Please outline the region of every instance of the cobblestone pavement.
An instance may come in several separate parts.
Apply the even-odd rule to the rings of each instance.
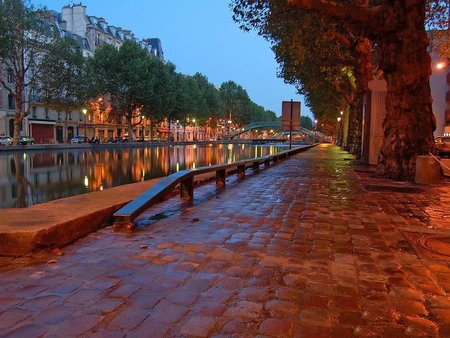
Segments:
[[[359,165],[337,147],[330,145],[320,145],[240,181],[230,178],[227,187],[219,191],[211,184],[196,189],[194,205],[173,198],[149,209],[140,218],[139,223],[146,226],[132,232],[114,232],[110,226],[63,249],[43,256],[31,266],[24,266],[0,273],[0,335],[15,337],[59,337],[63,336],[132,337],[450,337],[450,239],[449,188],[447,183],[437,186],[415,185],[371,178],[366,166]]]

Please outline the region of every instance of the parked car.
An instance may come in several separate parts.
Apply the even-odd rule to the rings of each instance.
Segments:
[[[0,139],[0,145],[2,146],[11,145],[13,141],[13,139],[11,137],[7,136],[1,136]]]
[[[79,143],[85,143],[85,139],[84,136],[80,135],[78,136],[74,136],[70,141],[70,143],[74,144]]]
[[[34,138],[30,136],[20,136],[18,140],[18,144],[24,145],[31,144],[31,145],[34,144]]]
[[[438,156],[449,156],[450,154],[450,136],[444,136],[442,137],[436,137],[435,142]]]

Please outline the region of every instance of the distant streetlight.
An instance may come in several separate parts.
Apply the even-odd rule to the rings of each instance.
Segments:
[[[87,140],[87,126],[86,121],[87,109],[84,108],[82,111],[83,111],[84,117],[84,139],[86,143]]]
[[[446,67],[446,63],[444,62],[439,62],[436,66],[437,69],[442,69]]]

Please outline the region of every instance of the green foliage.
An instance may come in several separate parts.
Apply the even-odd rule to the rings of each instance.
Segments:
[[[301,126],[308,129],[312,130],[314,127],[314,126],[313,122],[309,116],[301,116]]]
[[[449,19],[450,11],[450,1],[434,0],[427,0],[427,12],[426,25],[428,29],[433,31],[432,38],[432,42],[433,50],[437,52],[442,60],[446,60],[450,59],[450,38],[449,29],[450,17]]]
[[[193,77],[194,81],[197,83],[197,87],[199,91],[199,100],[197,106],[196,118],[201,122],[205,122],[209,118],[212,116],[218,116],[223,109],[222,103],[220,98],[219,91],[214,85],[208,82],[208,78],[200,73],[196,73]]]
[[[28,1],[16,0],[5,0],[0,3],[0,57],[1,67],[5,70],[7,75],[0,78],[1,85],[15,101],[14,122],[14,144],[17,144],[22,119],[28,114],[29,103],[31,102],[33,94],[38,90],[38,83],[37,79],[40,72],[40,55],[48,49],[49,42],[53,36],[51,31],[39,19],[39,14]]]
[[[241,86],[232,81],[227,81],[221,85],[219,90],[224,109],[224,114],[222,118],[226,120],[231,120],[235,123],[239,124],[244,125],[250,122],[252,102],[249,97],[245,89]]]
[[[166,113],[165,109],[168,103],[173,102],[175,88],[172,75],[175,69],[172,64],[165,65],[161,60],[152,55],[148,55],[135,41],[125,41],[119,50],[110,45],[106,45],[96,51],[93,58],[89,60],[95,91],[93,92],[109,94],[117,114],[125,117],[128,123],[129,133],[133,125],[140,123],[145,115],[154,119],[160,118]]]
[[[72,110],[78,110],[83,107],[88,97],[89,87],[88,88],[89,80],[87,76],[85,65],[85,60],[80,46],[72,37],[65,37],[61,39],[55,39],[47,53],[42,57],[41,72],[39,79],[43,99],[48,106],[58,111],[62,111],[66,112],[66,121],[67,119],[67,113]]]
[[[255,30],[271,43],[279,66],[279,74],[286,82],[295,86],[299,94],[304,95],[306,103],[316,117],[322,118],[327,114],[332,115],[338,110],[342,100],[336,93],[336,89],[333,84],[338,82],[341,91],[347,96],[351,96],[355,90],[346,72],[342,72],[343,68],[353,64],[353,59],[347,47],[353,37],[345,31],[315,14],[290,8],[285,0],[260,0],[256,1],[234,0],[231,5],[234,13],[233,19],[245,30]],[[323,109],[324,104],[316,98],[322,96],[329,98],[326,102],[327,109]]]

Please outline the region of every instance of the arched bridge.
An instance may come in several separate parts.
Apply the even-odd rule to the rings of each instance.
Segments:
[[[281,128],[281,121],[267,121],[263,122],[254,122],[247,125],[231,134],[227,135],[223,135],[225,139],[232,139],[237,136],[248,131],[256,129],[267,128],[271,127],[274,128]],[[312,131],[303,127],[300,127],[300,131],[296,131],[294,132],[299,132],[306,135],[310,137],[314,137],[315,135],[314,131]],[[285,131],[283,132],[289,133],[289,131]]]

